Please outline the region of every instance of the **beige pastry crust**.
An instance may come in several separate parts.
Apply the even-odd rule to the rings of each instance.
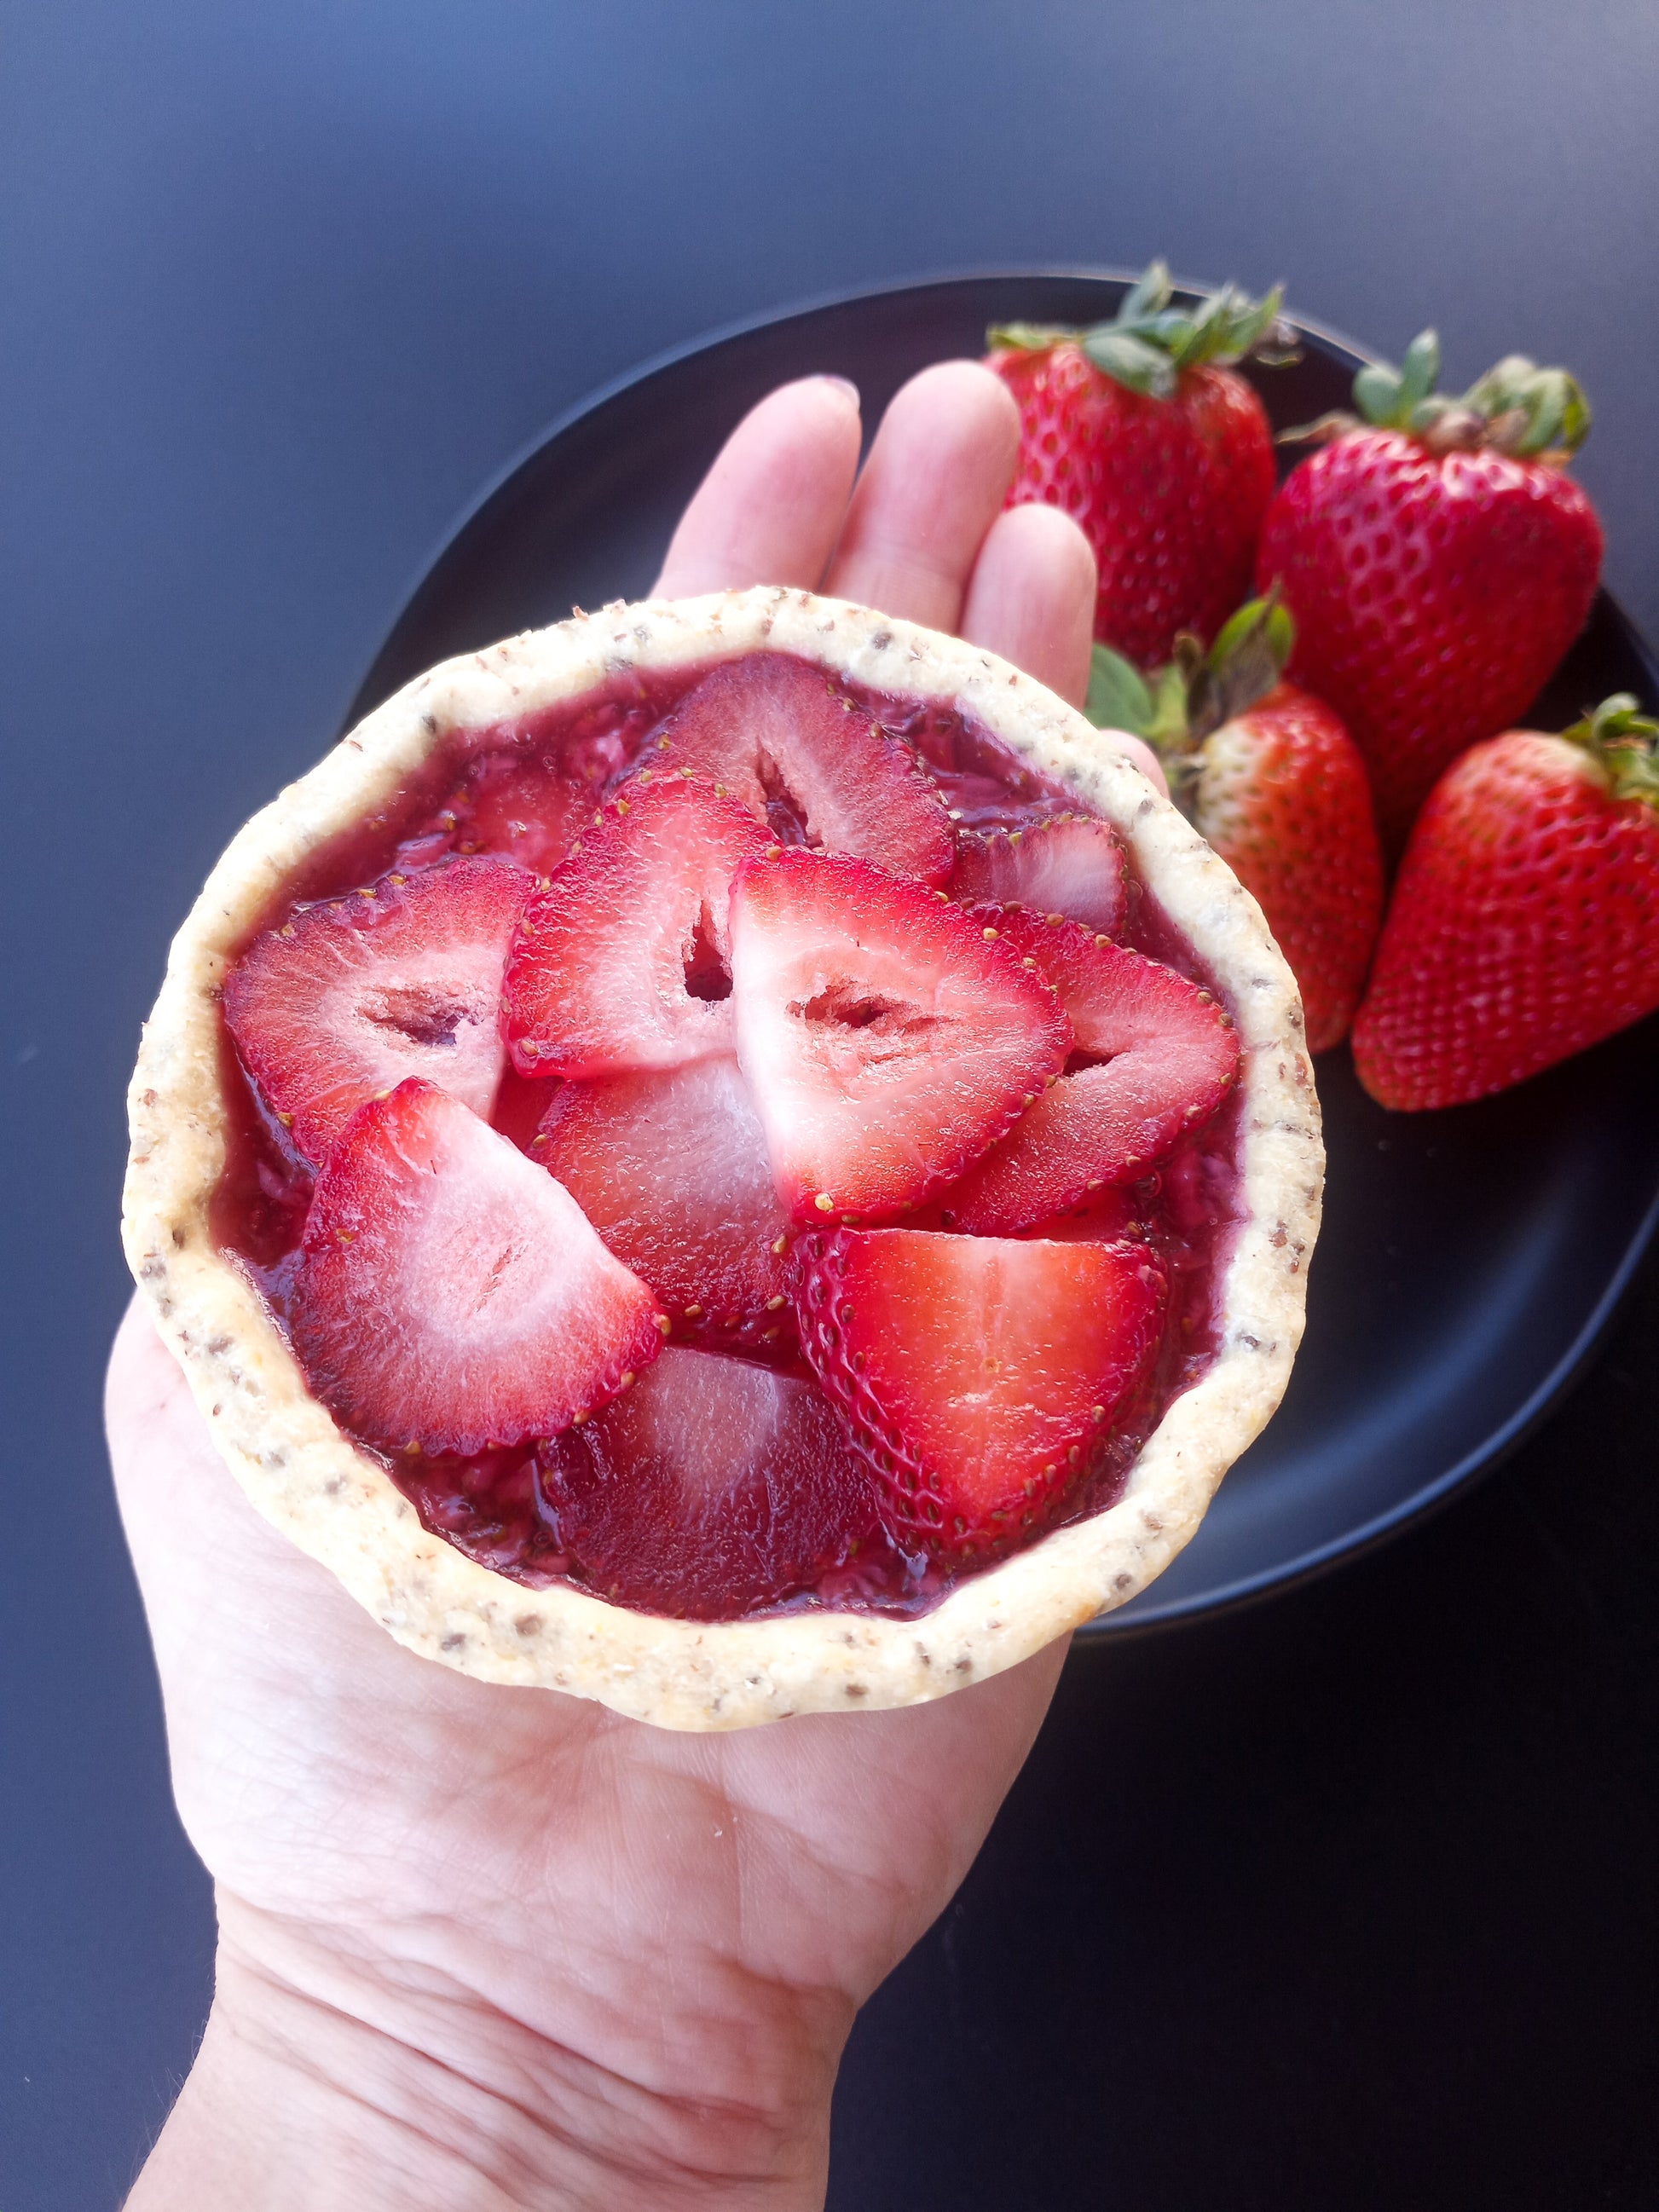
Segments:
[[[894,1707],[933,1698],[1005,1668],[1143,1588],[1190,1539],[1224,1472],[1261,1429],[1280,1400],[1304,1325],[1305,1271],[1319,1221],[1324,1152],[1297,989],[1255,902],[1174,807],[1153,792],[1111,738],[1009,664],[954,639],[803,592],[757,589],[693,600],[614,605],[435,667],[388,701],[246,826],[226,851],[177,937],[133,1078],[123,1231],[131,1267],[230,1468],[256,1505],[413,1651],[485,1680],[559,1688],[672,1729],[727,1729],[807,1711]],[[280,1330],[251,1280],[211,1243],[207,1210],[226,1156],[218,1000],[229,959],[308,854],[382,805],[449,735],[528,714],[631,669],[663,670],[765,647],[793,652],[875,690],[961,706],[1019,755],[1119,828],[1146,882],[1231,999],[1243,1045],[1242,1183],[1246,1219],[1224,1265],[1220,1352],[1203,1378],[1173,1401],[1133,1467],[1120,1503],[969,1579],[919,1620],[822,1612],[714,1626],[644,1617],[562,1585],[533,1591],[492,1573],[428,1532],[380,1466],[354,1446],[311,1394]]]

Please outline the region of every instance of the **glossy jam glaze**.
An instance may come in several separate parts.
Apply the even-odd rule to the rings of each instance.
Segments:
[[[457,853],[504,851],[538,868],[550,867],[607,793],[649,760],[659,723],[707,671],[696,666],[649,676],[633,672],[575,701],[449,739],[381,810],[313,854],[257,927],[276,927],[305,905],[369,884],[392,866],[415,868]],[[1119,1414],[1097,1457],[1047,1526],[1063,1526],[1106,1509],[1118,1498],[1135,1457],[1173,1398],[1199,1378],[1216,1354],[1214,1282],[1239,1220],[1237,1091],[1218,1114],[1128,1193],[1135,1223],[1165,1267],[1170,1286],[1164,1342],[1148,1381]],[[483,1565],[522,1583],[590,1586],[581,1562],[567,1550],[534,1443],[470,1456],[386,1455],[362,1443],[415,1505],[425,1525]],[[252,1274],[286,1328],[293,1266],[309,1200],[312,1175],[246,1076],[226,1030],[221,1047],[228,1127],[226,1164],[210,1209],[214,1237]],[[952,709],[849,687],[890,730],[906,738],[932,771],[955,821],[969,829],[1014,828],[1079,808],[1074,796],[1042,779]],[[823,1607],[915,1614],[939,1602],[958,1573],[900,1552],[879,1532],[809,1589],[781,1589],[763,1612]],[[1129,911],[1121,939],[1213,989],[1215,985],[1131,870]],[[495,1126],[527,1149],[555,1085],[507,1073],[491,1116]],[[804,831],[786,805],[774,804],[771,825],[781,842],[803,842]],[[805,1377],[799,1355],[785,1346],[773,1362]]]

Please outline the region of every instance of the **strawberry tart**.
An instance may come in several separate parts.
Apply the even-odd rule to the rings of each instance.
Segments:
[[[489,1681],[557,1687],[665,1726],[724,1729],[805,1711],[889,1707],[934,1697],[1008,1666],[1144,1587],[1190,1538],[1219,1479],[1279,1402],[1300,1334],[1323,1164],[1297,988],[1251,897],[1114,742],[1031,679],[962,641],[797,591],[608,608],[434,669],[379,708],[234,841],[179,935],[134,1075],[124,1233],[132,1269],[228,1464],[252,1500],[410,1650]]]

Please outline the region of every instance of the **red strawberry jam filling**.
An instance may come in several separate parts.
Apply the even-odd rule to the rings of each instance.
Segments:
[[[532,1585],[562,1579],[640,1610],[711,1620],[805,1605],[915,1612],[1024,1541],[1111,1504],[1146,1436],[1215,1354],[1213,1283],[1239,1216],[1235,1031],[1189,951],[1138,880],[1115,833],[954,711],[843,685],[803,661],[763,653],[707,669],[621,677],[579,701],[449,740],[381,812],[315,854],[234,964],[223,997],[230,1140],[213,1226],[260,1283],[315,1392],[441,1535],[495,1572]]]

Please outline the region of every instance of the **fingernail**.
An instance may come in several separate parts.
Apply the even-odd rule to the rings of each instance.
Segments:
[[[856,410],[860,407],[860,395],[858,386],[849,380],[842,375],[827,374],[819,374],[816,380],[839,392],[849,400]]]

